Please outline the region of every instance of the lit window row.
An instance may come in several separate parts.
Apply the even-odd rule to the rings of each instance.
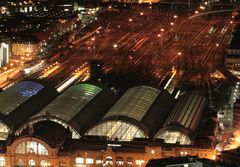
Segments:
[[[175,143],[179,142],[182,145],[189,145],[191,144],[191,140],[188,137],[181,133],[176,131],[164,131],[164,132],[158,135],[157,138],[165,139],[164,140],[164,142],[167,143]]]
[[[147,135],[140,129],[134,125],[132,124],[120,121],[107,121],[109,122],[105,122],[96,126],[91,130],[87,133],[87,135],[102,136],[107,136],[110,140],[129,141],[133,140],[135,138],[147,138]]]
[[[93,158],[89,158],[77,157],[75,160],[76,166],[81,166],[85,164],[86,165],[101,165],[106,166],[104,165],[111,166],[133,166],[134,164],[134,160],[131,158],[127,158],[125,162],[122,157],[117,157],[116,162],[115,160],[115,164],[114,165],[113,158],[111,156],[107,156],[105,162],[103,161],[105,160],[100,159],[96,159],[95,162]],[[135,159],[135,165],[139,167],[144,166],[145,161],[141,159],[137,159],[136,161]]]
[[[48,151],[45,146],[40,143],[38,143],[34,141],[25,141],[27,142],[23,142],[19,144],[16,148],[15,153],[20,154],[35,154],[44,155],[48,155]]]
[[[40,165],[37,165],[36,161],[34,159],[30,159],[27,163],[29,167],[33,167],[38,166],[43,167],[47,167],[51,166],[51,164],[45,160],[41,160],[40,163]],[[18,159],[16,162],[16,166],[20,167],[24,167],[25,165],[24,166],[24,161],[22,159]]]

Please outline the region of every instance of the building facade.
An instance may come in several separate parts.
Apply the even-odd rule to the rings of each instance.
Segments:
[[[237,99],[235,103],[234,102],[233,113],[233,128],[239,129],[240,127],[240,99]]]
[[[0,67],[1,67],[8,63],[9,62],[9,58],[11,54],[10,49],[10,43],[2,42],[0,44]]]
[[[72,167],[95,166],[125,166],[142,167],[151,159],[181,156],[198,156],[202,158],[214,159],[216,155],[214,147],[214,138],[209,137],[207,132],[205,136],[199,136],[198,131],[203,132],[200,126],[204,111],[207,112],[207,100],[205,96],[198,92],[189,92],[183,95],[176,100],[168,91],[157,87],[146,85],[139,85],[131,87],[121,94],[117,95],[109,88],[105,85],[98,82],[86,82],[77,84],[70,87],[59,95],[54,88],[54,87],[42,81],[36,80],[21,81],[0,93],[0,140],[0,166],[37,166]]]
[[[152,159],[166,158],[170,157],[185,156],[198,156],[202,158],[215,159],[216,152],[212,149],[195,148],[185,147],[178,147],[174,146],[170,147],[165,147],[155,143],[154,147],[142,142],[120,143],[122,142],[96,142],[92,143],[88,141],[78,140],[80,141],[71,141],[72,145],[68,145],[65,150],[64,144],[62,147],[56,148],[51,147],[45,140],[37,137],[26,136],[18,138],[6,148],[6,153],[0,153],[0,166],[12,167],[16,166],[20,167],[27,166],[35,167],[33,166],[50,167],[74,167],[87,166],[96,167],[105,166],[124,167],[122,166],[131,167],[143,167]],[[76,147],[73,150],[73,145]]]
[[[40,46],[39,43],[35,42],[13,42],[12,45],[12,53],[13,55],[22,56],[27,56],[32,55],[30,56],[35,56],[39,51]]]

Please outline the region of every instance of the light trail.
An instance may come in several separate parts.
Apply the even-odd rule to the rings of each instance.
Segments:
[[[57,91],[60,92],[64,91],[64,90],[75,82],[80,78],[78,77],[84,76],[86,76],[88,72],[87,68],[85,68],[75,73],[64,81],[57,86]],[[87,77],[83,77],[85,78]]]
[[[43,61],[39,61],[41,62],[33,66],[26,68],[23,70],[25,75],[30,75],[34,73],[38,72],[44,68],[45,64],[46,63],[42,60]]]
[[[240,9],[228,9],[224,10],[220,10],[205,12],[201,13],[190,16],[189,19],[192,19],[197,17],[206,15],[210,14],[221,13],[230,12],[237,11]]]
[[[59,63],[57,63],[55,64],[50,66],[50,69],[49,67],[46,69],[44,71],[42,75],[37,78],[39,79],[46,78],[47,77],[55,71],[61,67]]]
[[[171,77],[168,81],[164,87],[164,89],[169,89],[169,87],[173,80],[177,72],[175,71],[177,70],[173,70],[173,73]],[[170,93],[171,93],[171,92],[170,91]]]

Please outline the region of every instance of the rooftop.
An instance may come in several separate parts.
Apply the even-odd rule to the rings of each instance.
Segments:
[[[216,162],[216,161],[211,160],[202,158],[200,158],[193,156],[185,156],[183,157],[173,157],[169,158],[159,159],[150,160],[146,166],[147,167],[166,167],[171,165],[182,166],[193,164],[197,165],[202,164],[204,166],[208,166],[206,165],[213,167],[227,167],[227,166]]]

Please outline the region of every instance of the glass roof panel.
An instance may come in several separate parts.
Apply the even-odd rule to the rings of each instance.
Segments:
[[[195,93],[189,93],[191,94],[186,94],[181,97],[180,98],[174,108],[167,120],[165,124],[165,126],[169,125],[173,123],[177,123],[185,127],[186,128],[194,127],[196,123],[196,120],[199,121],[201,117],[200,118],[200,114],[203,110],[206,103],[206,99],[203,95]]]
[[[8,126],[2,122],[0,120],[0,140],[6,140],[10,132],[10,130]]]
[[[84,107],[102,91],[102,89],[96,86],[89,84],[79,84],[71,87],[64,92],[60,95],[52,102],[36,115],[33,117],[45,115],[47,113],[48,113],[53,116],[55,116],[64,120],[67,121],[71,120],[74,116],[78,114]]]
[[[134,125],[132,124],[121,121],[108,121],[106,122],[105,122],[96,126],[87,133],[86,135],[103,136],[107,136],[110,140],[129,141],[133,140],[135,138],[147,138],[147,135],[140,129]]]
[[[24,81],[16,84],[11,87],[0,93],[0,113],[7,115],[11,113],[13,111],[19,106],[23,104],[25,102],[30,98],[35,95],[41,90],[45,87],[44,86],[40,84],[34,82],[28,81]]]
[[[117,116],[121,115],[122,116],[126,116],[134,119],[138,121],[142,121],[141,120],[147,112],[159,94],[160,92],[161,91],[152,87],[146,86],[138,86],[128,89],[126,92],[117,102],[110,110],[105,116],[105,118],[108,117],[113,116]]]
[[[157,138],[165,139],[164,140],[164,142],[167,143],[173,143],[173,144],[178,142],[182,145],[189,145],[191,144],[191,140],[188,137],[181,133],[177,131],[164,131],[164,132],[158,135]]]

